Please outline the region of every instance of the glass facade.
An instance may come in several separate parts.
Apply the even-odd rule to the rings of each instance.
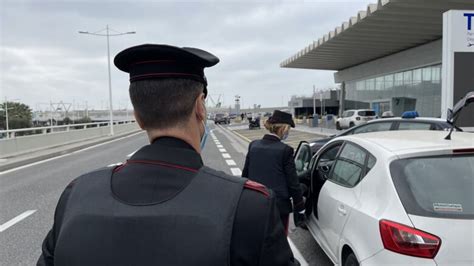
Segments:
[[[441,64],[385,75],[363,80],[346,82],[346,100],[355,101],[355,109],[362,108],[366,108],[368,102],[371,108],[375,110],[379,116],[385,111],[392,111],[395,116],[400,116],[404,111],[417,110],[420,116],[431,117],[441,117]]]

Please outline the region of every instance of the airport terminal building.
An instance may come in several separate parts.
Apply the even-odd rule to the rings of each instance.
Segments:
[[[474,9],[474,0],[380,0],[375,4],[369,5],[366,11],[361,11],[349,20],[281,63],[281,67],[326,70],[335,70],[334,79],[341,87],[339,107],[339,114],[344,110],[356,108],[372,108],[380,115],[385,111],[392,111],[397,117],[405,110],[417,110],[421,116],[442,117],[442,86],[443,36],[443,13],[449,10],[458,10]],[[472,77],[472,84],[474,84],[474,63],[470,60]],[[454,98],[465,95],[465,90],[454,94]]]

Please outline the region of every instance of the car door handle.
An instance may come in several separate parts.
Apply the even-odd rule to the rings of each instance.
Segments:
[[[338,206],[338,209],[337,209],[340,214],[344,216],[348,213],[347,212],[344,207],[344,205],[342,205]]]

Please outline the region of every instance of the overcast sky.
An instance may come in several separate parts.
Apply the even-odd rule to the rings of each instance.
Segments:
[[[100,109],[108,104],[107,57],[106,38],[79,34],[79,30],[93,32],[104,29],[106,25],[119,32],[136,31],[135,35],[110,37],[111,60],[120,51],[130,46],[146,43],[160,43],[180,46],[197,47],[209,51],[219,57],[221,62],[214,67],[206,69],[210,94],[216,100],[221,94],[225,105],[233,104],[234,95],[240,94],[244,107],[260,104],[266,107],[285,105],[291,95],[311,94],[313,83],[319,88],[334,87],[333,72],[297,69],[280,68],[280,63],[301,49],[335,28],[372,2],[368,0],[324,1],[160,1],[46,1],[0,0],[0,97],[19,100],[30,105],[34,109],[47,109],[49,101],[74,103],[81,109],[87,101],[90,108]],[[128,95],[128,75],[118,70],[112,63],[112,83],[114,108],[130,107]]]

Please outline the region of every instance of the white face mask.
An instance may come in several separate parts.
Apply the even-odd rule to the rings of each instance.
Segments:
[[[207,109],[205,108],[206,109],[205,116],[203,122],[204,128],[204,132],[201,138],[200,146],[201,150],[201,152],[204,148],[207,140],[207,138],[209,134],[209,127],[207,123]]]
[[[285,132],[282,137],[282,138],[280,139],[285,140],[287,139],[289,135],[289,131],[285,131]]]

